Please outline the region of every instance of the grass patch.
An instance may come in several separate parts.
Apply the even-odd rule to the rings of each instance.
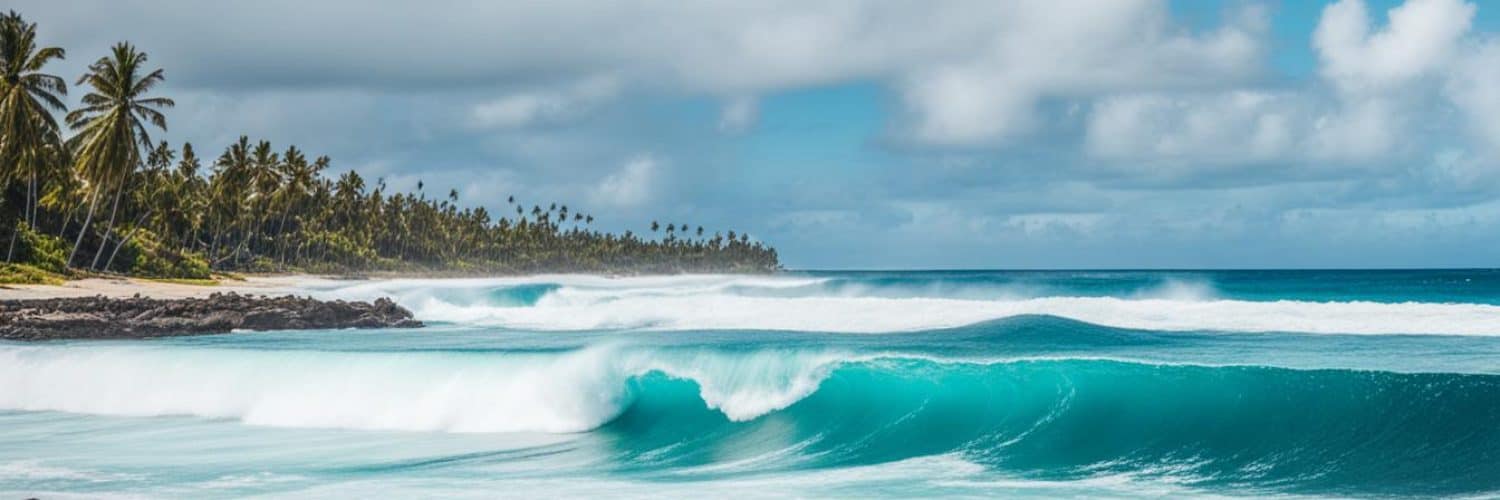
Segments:
[[[23,264],[7,263],[9,264],[0,264],[0,284],[30,284],[61,285],[67,279],[63,275],[45,270],[34,266]]]

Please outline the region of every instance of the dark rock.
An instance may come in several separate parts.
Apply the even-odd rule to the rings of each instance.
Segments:
[[[153,299],[137,296],[112,300],[101,296],[72,298],[0,301],[0,339],[17,340],[92,339],[122,339],[226,333],[235,330],[276,330],[362,328],[412,328],[424,326],[410,312],[384,297],[373,302],[321,301],[310,298],[255,296],[216,292],[204,299]]]

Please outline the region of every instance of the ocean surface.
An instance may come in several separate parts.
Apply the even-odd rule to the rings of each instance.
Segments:
[[[804,497],[1031,496],[1148,497],[1175,496],[1500,497],[1500,270],[1446,271],[1265,271],[795,272],[774,276],[595,277],[591,276],[307,283],[306,293],[325,298],[393,297],[431,326],[417,330],[265,332],[127,342],[0,343],[0,497],[360,497]]]

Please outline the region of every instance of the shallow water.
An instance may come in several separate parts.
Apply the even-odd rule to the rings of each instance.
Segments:
[[[737,496],[897,497],[955,495],[1155,497],[1164,495],[1483,496],[1500,493],[1500,271],[1061,272],[795,273],[772,277],[693,276],[609,279],[588,276],[313,284],[306,293],[332,298],[394,297],[432,325],[423,330],[274,332],[128,342],[0,343],[0,494],[8,496],[528,496],[593,495],[655,497],[734,491]]]

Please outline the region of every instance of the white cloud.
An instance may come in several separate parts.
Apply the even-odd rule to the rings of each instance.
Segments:
[[[1034,110],[1046,98],[1090,98],[1125,93],[1224,85],[1242,81],[1255,72],[1263,51],[1259,38],[1265,27],[1264,13],[1250,8],[1230,18],[1221,29],[1197,36],[1175,26],[1164,3],[1144,1],[1090,2],[1007,3],[1013,7],[995,18],[995,28],[976,51],[966,52],[962,59],[913,69],[902,79],[901,94],[912,115],[911,134],[917,141],[939,145],[984,146],[1002,142],[1032,130],[1041,119]]]
[[[1482,150],[1492,159],[1500,159],[1500,41],[1488,40],[1470,48],[1459,61],[1444,87],[1445,95],[1458,107],[1465,119],[1465,125]]]
[[[1138,94],[1105,98],[1096,103],[1087,119],[1085,142],[1088,152],[1095,157],[1104,159],[1156,163],[1185,163],[1199,167],[1202,163],[1227,164],[1253,163],[1283,159],[1299,143],[1307,119],[1298,113],[1297,97],[1289,94],[1246,90],[1204,94]]]
[[[729,134],[738,134],[743,133],[754,127],[759,118],[759,108],[757,100],[752,97],[737,97],[728,100],[724,105],[721,111],[718,127],[721,132]]]
[[[1383,27],[1375,26],[1362,0],[1342,0],[1325,8],[1313,35],[1313,45],[1319,58],[1321,76],[1332,88],[1338,104],[1315,120],[1313,151],[1320,157],[1347,161],[1378,162],[1411,141],[1410,123],[1414,115],[1423,114],[1432,83],[1443,78],[1450,69],[1461,40],[1468,32],[1475,10],[1475,6],[1460,0],[1410,0],[1386,12],[1387,24]]]
[[[633,229],[656,215],[708,213],[790,248],[788,258],[899,265],[922,253],[935,265],[956,265],[955,254],[969,252],[968,264],[1152,264],[1140,256],[1220,256],[1199,265],[1340,264],[1350,255],[1414,256],[1410,262],[1493,263],[1481,244],[1404,244],[1384,226],[1357,224],[1384,211],[1451,207],[1454,219],[1500,195],[1500,45],[1470,27],[1476,8],[1495,8],[1473,0],[1407,0],[1388,13],[1346,0],[1326,9],[1315,31],[1271,43],[1266,16],[1287,13],[1234,1],[1223,19],[1203,26],[1183,21],[1168,0],[864,1],[526,2],[283,0],[243,3],[14,0],[14,7],[40,23],[44,38],[71,52],[53,73],[75,75],[114,40],[132,39],[168,71],[167,94],[182,103],[170,116],[174,137],[192,137],[205,157],[242,132],[333,154],[338,169],[356,165],[408,185],[418,171],[430,188],[452,184],[464,190],[464,202],[497,203],[508,193],[611,210],[600,222]],[[889,132],[926,147],[916,152],[864,143],[848,169],[754,164],[764,159],[726,145],[713,134],[755,130],[760,101],[790,90],[868,84],[889,93]],[[1266,52],[1307,44],[1315,61],[1312,75],[1298,82],[1268,74]],[[1495,217],[1483,229],[1452,228],[1449,241],[1494,244]],[[707,115],[654,111],[710,98],[725,100]],[[1279,216],[1308,208],[1329,210],[1315,219],[1285,222]],[[846,250],[831,240],[890,243]],[[874,218],[917,201],[931,208]],[[703,116],[704,123],[681,123],[683,116]],[[847,116],[815,109],[809,117]]]
[[[592,193],[593,202],[597,204],[618,207],[628,207],[637,206],[649,200],[658,167],[658,161],[650,156],[641,156],[628,161],[617,171],[604,178]]]
[[[1343,0],[1325,8],[1312,38],[1321,77],[1296,88],[1264,89],[1250,87],[1201,93],[1161,92],[1103,97],[1092,108],[1084,126],[1087,151],[1096,158],[1156,164],[1248,165],[1276,161],[1316,168],[1338,165],[1351,168],[1376,169],[1413,163],[1431,166],[1433,157],[1423,134],[1442,126],[1434,105],[1450,104],[1466,111],[1478,136],[1500,138],[1500,109],[1500,91],[1492,91],[1500,81],[1500,50],[1470,50],[1464,45],[1476,7],[1458,0],[1410,0],[1388,11],[1386,26],[1377,26],[1360,0]]]
[[[1312,40],[1322,63],[1321,73],[1341,90],[1348,92],[1376,91],[1427,75],[1446,66],[1459,40],[1468,30],[1475,12],[1475,6],[1459,0],[1409,0],[1388,12],[1388,27],[1372,32],[1372,23],[1363,0],[1342,0],[1325,8]]]
[[[597,77],[578,82],[560,89],[542,90],[512,94],[476,105],[471,112],[472,124],[481,128],[512,129],[541,124],[553,124],[576,118],[605,101],[614,97],[618,91],[618,84],[611,78]]]
[[[755,95],[810,86],[872,80],[897,89],[912,121],[904,127],[917,142],[972,145],[1002,140],[1032,129],[1038,100],[1054,97],[1086,97],[1120,91],[1144,91],[1236,81],[1254,71],[1262,53],[1263,13],[1253,7],[1233,14],[1220,29],[1195,34],[1175,22],[1166,0],[1054,0],[919,2],[815,2],[793,1],[615,2],[602,5],[586,1],[478,3],[440,0],[424,3],[269,0],[259,3],[214,5],[188,0],[163,0],[148,9],[101,0],[63,6],[51,1],[22,0],[21,9],[72,41],[72,48],[93,54],[125,34],[121,26],[151,26],[130,31],[131,39],[174,68],[173,78],[197,87],[264,88],[323,86],[444,89],[571,85],[604,71],[617,77],[620,87],[719,95]],[[567,89],[529,91],[476,106],[472,118],[477,124],[509,128],[570,118],[595,101]],[[157,12],[172,12],[172,23],[150,23]],[[235,19],[235,29],[217,29],[223,19]],[[410,26],[442,26],[435,30],[410,30]],[[345,26],[331,37],[328,26]]]

